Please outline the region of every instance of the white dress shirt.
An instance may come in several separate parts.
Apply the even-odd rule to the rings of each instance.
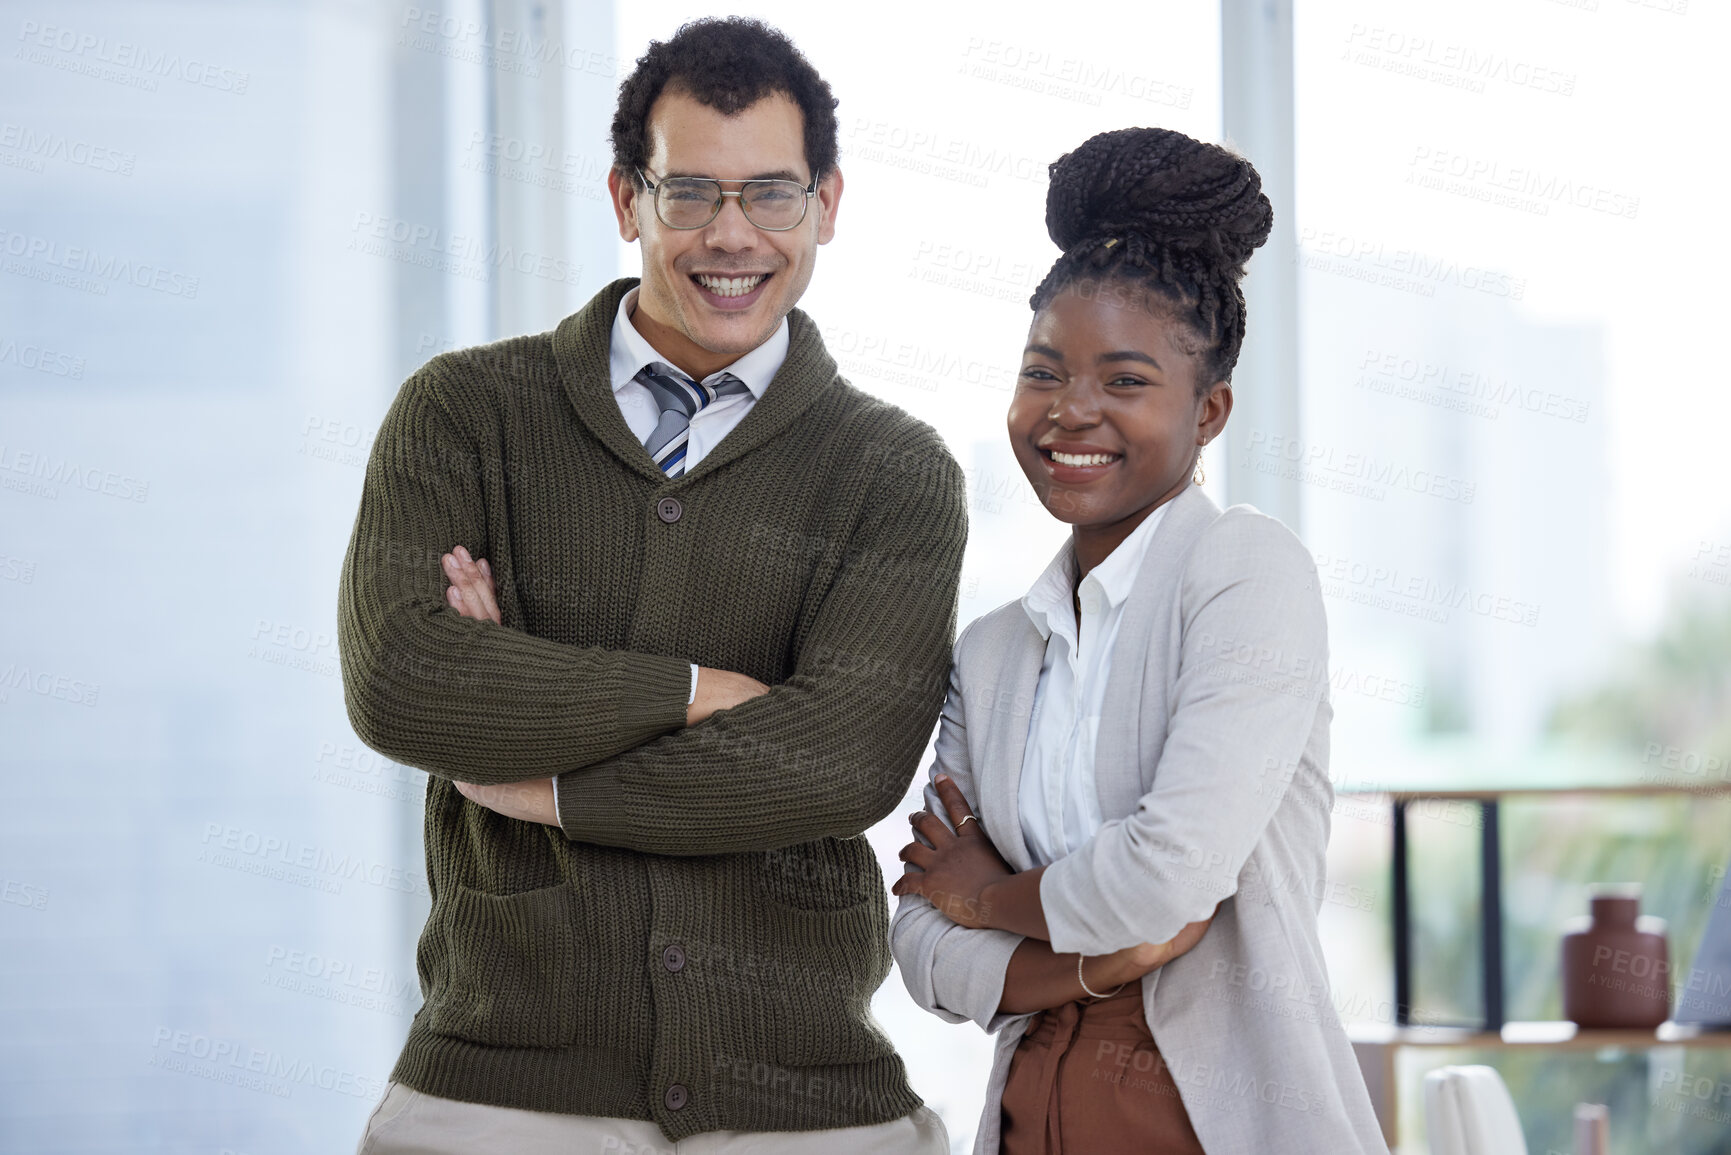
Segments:
[[[784,316],[776,331],[764,342],[728,366],[702,379],[704,384],[715,384],[722,373],[730,373],[747,385],[748,393],[720,397],[691,416],[684,467],[689,473],[714,446],[740,422],[766,390],[788,355],[790,340],[788,324]],[[661,412],[650,388],[635,378],[649,362],[671,363],[668,358],[654,349],[629,319],[637,301],[638,289],[632,288],[622,299],[610,336],[610,384],[628,426],[639,441],[646,441],[660,420]]]
[[[775,332],[763,343],[724,368],[704,378],[702,384],[715,384],[722,373],[730,373],[746,385],[748,393],[720,396],[690,418],[684,468],[689,473],[710,450],[741,421],[767,389],[787,357],[790,345],[789,324],[784,316]],[[672,363],[646,340],[631,320],[639,292],[633,287],[622,299],[611,331],[609,364],[612,391],[630,430],[640,442],[646,441],[659,422],[661,411],[651,389],[635,378],[649,362]],[[692,662],[688,705],[695,701],[700,666]],[[557,808],[556,777],[553,796]]]
[[[1154,534],[1168,507],[1164,502],[1077,584],[1078,564],[1072,543],[1048,565],[1021,602],[1047,644],[1033,703],[1018,794],[1022,832],[1034,865],[1047,865],[1076,851],[1093,836],[1102,824],[1094,768],[1096,742],[1112,654],[1125,603]],[[1078,593],[1082,607],[1079,635],[1073,597]]]

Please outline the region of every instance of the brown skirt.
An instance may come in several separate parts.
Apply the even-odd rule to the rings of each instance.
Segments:
[[[1172,1077],[1151,1036],[1143,1013],[1141,983],[1133,982],[1112,998],[1071,1002],[1032,1016],[1013,1054],[1001,1102],[1001,1155],[1048,1155],[1132,1151],[1163,1155],[1204,1155]]]

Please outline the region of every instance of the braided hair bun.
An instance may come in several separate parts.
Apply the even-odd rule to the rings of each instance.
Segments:
[[[1065,251],[1086,240],[1138,232],[1172,249],[1206,255],[1214,264],[1239,269],[1269,235],[1273,214],[1256,170],[1246,160],[1217,145],[1203,143],[1178,132],[1155,128],[1128,128],[1098,134],[1051,165],[1046,220],[1050,237]]]
[[[1144,285],[1171,304],[1208,347],[1206,382],[1230,379],[1244,335],[1245,307],[1239,284],[1250,256],[1269,236],[1274,214],[1257,172],[1247,160],[1220,146],[1162,128],[1127,128],[1097,134],[1051,165],[1046,214],[1048,233],[1064,252],[1030,299],[1035,310],[1043,308],[1064,288],[1079,280],[1124,280]]]

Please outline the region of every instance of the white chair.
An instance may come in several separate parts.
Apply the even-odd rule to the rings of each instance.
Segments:
[[[1425,1075],[1426,1130],[1431,1155],[1529,1155],[1514,1104],[1504,1081],[1493,1067],[1479,1065],[1465,1066],[1446,1066]]]

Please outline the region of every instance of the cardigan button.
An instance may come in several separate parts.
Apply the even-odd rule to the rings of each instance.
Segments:
[[[682,514],[682,504],[676,497],[668,496],[659,500],[656,507],[656,511],[661,520],[670,524],[679,520]]]
[[[668,945],[663,952],[662,961],[665,969],[670,972],[676,972],[682,969],[686,961],[685,953],[678,945]]]
[[[667,1088],[664,1097],[665,1104],[668,1109],[677,1111],[683,1108],[688,1101],[688,1093],[684,1084],[674,1083]]]

